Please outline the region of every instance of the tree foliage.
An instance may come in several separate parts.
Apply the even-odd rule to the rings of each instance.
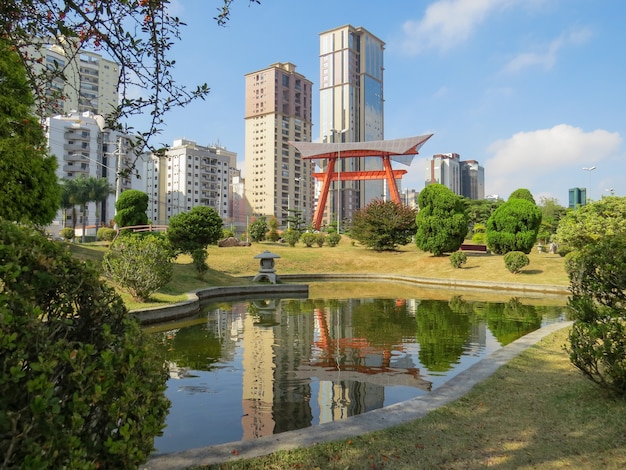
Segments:
[[[503,254],[513,251],[520,251],[526,254],[530,253],[536,241],[542,218],[540,209],[533,203],[526,199],[512,198],[497,208],[489,219],[487,225],[487,245],[494,254]]]
[[[222,236],[222,232],[223,222],[214,208],[205,206],[196,206],[188,212],[183,212],[173,216],[170,219],[167,232],[167,236],[171,246],[176,252],[192,254],[196,250],[205,250],[208,245],[216,243]]]
[[[542,214],[542,220],[538,236],[539,239],[546,243],[547,243],[554,239],[561,219],[566,215],[567,209],[559,204],[556,198],[541,197],[539,207]]]
[[[398,245],[405,245],[411,242],[411,239],[415,232],[415,210],[407,206],[390,201],[383,201],[376,198],[365,207],[354,214],[350,231],[352,237],[364,245],[376,251],[394,251]]]
[[[17,54],[12,52],[4,39],[0,39],[0,188],[0,217],[13,221],[28,221],[45,226],[53,220],[60,205],[61,191],[56,175],[57,162],[55,158],[47,155],[45,135],[38,120],[32,114],[33,99],[26,77],[24,69]]]
[[[122,97],[121,104],[107,116],[108,127],[119,128],[122,121],[133,116],[151,116],[146,130],[134,133],[139,137],[138,156],[151,137],[160,132],[165,116],[171,109],[185,105],[199,98],[204,99],[210,90],[204,83],[191,90],[177,83],[173,75],[175,61],[170,57],[172,45],[181,38],[181,31],[184,24],[169,8],[170,0],[114,0],[108,1],[76,0],[60,2],[56,0],[5,0],[0,5],[0,30],[29,72],[28,80],[35,95],[39,116],[46,116],[55,101],[63,98],[61,93],[47,94],[45,85],[57,79],[65,79],[68,65],[80,50],[96,50],[119,64],[119,92]],[[46,45],[50,38],[59,38],[56,45],[63,48],[68,59],[62,63],[41,64],[41,55],[33,52]],[[221,26],[229,20],[232,0],[224,0],[214,19]],[[136,90],[143,90],[142,94],[137,96]],[[78,89],[79,83],[70,84]]]
[[[265,216],[261,216],[249,224],[248,230],[248,234],[252,242],[259,242],[265,240],[269,228],[267,220]]]
[[[440,184],[430,184],[421,192],[418,198],[419,210],[416,219],[417,231],[415,238],[417,247],[436,256],[440,256],[444,253],[454,252],[458,250],[468,232],[468,219],[462,199],[445,186]]]
[[[479,200],[466,198],[463,198],[463,202],[465,206],[470,227],[474,227],[481,224],[485,226],[491,214],[501,205],[505,202],[501,199],[493,200],[483,199]]]
[[[167,284],[171,280],[173,272],[173,253],[166,238],[157,234],[148,234],[150,235],[128,233],[117,238],[103,258],[102,264],[105,274],[120,286],[128,291],[135,300],[144,302],[149,299],[151,294]]]
[[[522,199],[532,203],[532,204],[536,205],[536,202],[532,194],[528,189],[522,188],[518,188],[510,195],[508,201],[510,201],[514,199]]]
[[[0,367],[0,458],[2,468],[65,468],[69,469],[104,468],[136,468],[146,460],[153,450],[154,437],[162,431],[169,403],[164,394],[168,374],[161,354],[154,346],[152,337],[144,332],[126,309],[120,297],[100,280],[95,269],[72,257],[63,244],[51,241],[32,228],[0,220],[0,343],[2,347],[2,361]]]
[[[590,243],[594,243],[609,235],[626,234],[626,197],[608,196],[580,207],[575,210],[569,210],[559,223],[556,234],[556,240],[559,245],[559,251],[567,251],[579,249]]]
[[[568,303],[573,314],[574,323],[570,333],[568,350],[571,362],[591,380],[612,393],[624,397],[626,393],[626,252],[626,234],[622,233],[618,235],[610,235],[583,247],[578,252],[570,253],[566,260],[566,267],[570,280],[570,289],[572,294]]]
[[[121,194],[116,202],[116,208],[117,212],[114,219],[119,228],[138,225],[146,225],[148,222],[147,212],[149,199],[147,194],[138,190],[128,190],[121,193]]]

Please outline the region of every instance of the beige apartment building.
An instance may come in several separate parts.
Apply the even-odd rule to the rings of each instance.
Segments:
[[[288,141],[311,141],[312,119],[312,82],[296,71],[296,66],[290,62],[271,64],[268,68],[245,75],[245,187],[246,215],[250,217],[259,216],[276,217],[283,228],[287,228],[287,217],[300,213],[306,224],[310,221],[314,211],[313,200],[312,162],[302,160],[296,149]]]
[[[322,142],[359,142],[384,140],[383,60],[385,43],[364,28],[345,25],[320,33],[320,138]],[[373,199],[385,197],[386,190],[382,180],[372,181],[341,181],[333,183],[324,214],[324,223],[330,223],[337,218],[338,211],[340,219],[351,219],[355,211],[363,207]],[[364,157],[341,161],[339,172],[382,170],[380,158]]]

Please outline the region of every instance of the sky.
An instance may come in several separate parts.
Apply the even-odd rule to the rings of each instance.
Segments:
[[[157,141],[171,145],[174,139],[186,138],[202,145],[218,144],[238,154],[239,168],[244,168],[244,76],[278,62],[290,62],[313,83],[313,140],[319,139],[319,33],[348,24],[364,28],[385,42],[384,63],[384,96],[385,140],[434,133],[413,161],[402,181],[402,188],[423,190],[426,161],[435,154],[456,152],[462,160],[477,160],[485,169],[485,195],[496,194],[505,199],[517,188],[529,188],[538,203],[543,197],[556,199],[567,207],[569,187],[588,187],[588,197],[595,200],[610,194],[626,196],[626,0],[315,0],[261,0],[261,5],[238,0],[232,4],[231,19],[225,27],[219,27],[213,19],[222,0],[172,0],[171,11],[187,24],[171,53],[176,62],[173,78],[190,87],[206,82],[211,90],[208,98],[167,114],[165,126]]]

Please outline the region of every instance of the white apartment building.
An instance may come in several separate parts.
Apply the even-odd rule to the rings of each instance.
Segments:
[[[92,202],[88,204],[86,213],[83,214],[80,207],[76,207],[77,220],[72,219],[72,211],[60,210],[49,228],[52,235],[57,235],[60,229],[66,226],[75,227],[82,232],[82,223],[84,218],[88,227],[86,235],[94,235],[96,226],[110,225],[115,214],[116,193],[132,188],[131,176],[119,178],[119,187],[117,177],[118,169],[128,169],[133,162],[134,156],[130,150],[130,139],[127,135],[106,129],[104,118],[88,111],[80,113],[76,112],[54,116],[46,120],[48,146],[50,154],[56,156],[58,165],[57,172],[58,179],[74,179],[83,175],[89,177],[103,178],[108,181],[112,192],[106,202],[98,206]]]
[[[385,43],[364,28],[346,25],[320,33],[320,141],[325,142],[359,142],[384,140],[384,113],[383,82],[384,67],[383,63]],[[350,219],[355,211],[366,206],[371,200],[383,197],[385,190],[383,180],[370,181],[343,181],[333,182],[324,215],[324,222],[329,223],[337,217],[337,209],[341,219]],[[339,172],[383,170],[380,158],[363,157],[344,160],[339,163]]]
[[[150,155],[144,156],[140,172],[145,185],[140,189],[149,195],[148,218],[153,224],[167,225],[171,216],[188,211],[197,206],[213,206],[227,226],[231,217],[230,208],[230,169],[236,165],[236,153],[229,151],[222,147],[198,145],[195,141],[178,138],[163,156]]]
[[[50,115],[63,114],[68,114],[75,111],[83,112],[88,111],[96,115],[106,116],[116,108],[119,102],[118,90],[120,69],[119,65],[97,53],[73,48],[70,42],[65,41],[57,44],[42,44],[41,48],[32,50],[32,54],[41,55],[42,59],[41,65],[54,70],[58,69],[63,71],[64,79],[58,77],[50,83],[45,84],[49,96],[58,91],[62,96],[53,103],[50,110]]]
[[[312,120],[311,101],[312,83],[296,71],[296,66],[291,63],[275,63],[268,68],[247,74],[245,80],[245,182],[246,216],[262,215],[268,217],[275,216],[281,225],[286,226],[288,217],[298,211],[306,222],[311,220],[313,213],[313,196],[312,163],[302,159],[298,151],[288,141],[311,141]]]

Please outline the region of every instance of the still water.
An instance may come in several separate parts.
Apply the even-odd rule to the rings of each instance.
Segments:
[[[406,298],[357,298],[337,300],[261,300],[208,305],[196,320],[153,333],[160,336],[167,351],[170,376],[166,393],[172,404],[163,435],[154,440],[158,453],[170,452],[240,440],[245,440],[339,420],[428,393],[495,350],[542,326],[565,318],[565,307],[561,305],[533,305],[532,300],[514,298],[499,302],[466,300],[458,295],[445,300]]]

